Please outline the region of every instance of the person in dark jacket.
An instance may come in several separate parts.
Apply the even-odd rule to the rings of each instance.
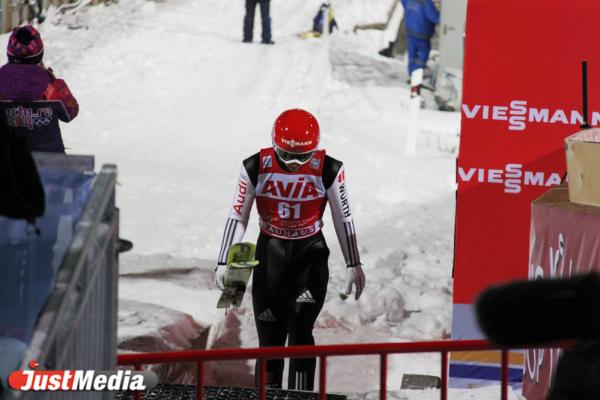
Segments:
[[[407,47],[409,60],[408,67],[409,78],[414,70],[421,68],[425,68],[429,56],[430,48],[430,40],[435,31],[435,26],[439,24],[440,18],[439,12],[431,0],[401,0],[404,8],[404,17],[407,36]]]
[[[243,42],[247,43],[252,42],[253,38],[254,19],[256,6],[260,5],[261,18],[262,24],[262,44],[274,44],[271,33],[270,3],[270,0],[245,0],[245,5],[246,9],[244,23]]]
[[[64,80],[56,78],[50,68],[46,68],[42,61],[44,50],[43,42],[39,32],[31,25],[14,28],[8,42],[7,51],[8,63],[0,68],[0,111],[4,113],[8,125],[14,129],[16,133],[25,137],[31,151],[54,152],[64,153],[64,146],[59,125],[59,121],[69,122],[77,116],[79,109],[78,104]]]
[[[333,10],[330,2],[325,2],[321,4],[318,12],[313,19],[313,32],[321,34],[323,33],[323,27],[327,18],[329,29],[330,35],[334,29],[339,29],[336,21],[333,14]]]

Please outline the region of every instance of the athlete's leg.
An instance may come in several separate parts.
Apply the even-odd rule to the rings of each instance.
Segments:
[[[287,334],[287,328],[285,320],[284,292],[286,288],[285,262],[285,241],[260,235],[257,243],[256,258],[259,262],[253,273],[252,295],[254,315],[260,347],[275,346],[284,346]],[[284,363],[283,359],[267,360],[267,383],[269,387],[281,388]],[[257,362],[255,378],[258,386],[259,372]]]
[[[310,246],[301,260],[302,264],[296,264],[294,269],[299,274],[294,276],[293,285],[290,292],[288,324],[288,345],[315,345],[314,338],[312,332],[316,319],[322,308],[326,294],[329,275],[327,262],[329,254],[325,241],[321,239]],[[313,390],[316,361],[315,357],[305,359],[291,359],[289,369],[288,388],[302,390]]]

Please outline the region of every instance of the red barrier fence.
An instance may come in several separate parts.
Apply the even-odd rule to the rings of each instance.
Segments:
[[[259,400],[266,400],[266,360],[278,358],[296,358],[319,357],[320,372],[319,377],[319,400],[326,400],[327,368],[327,356],[380,355],[380,400],[386,400],[387,366],[387,359],[389,354],[423,353],[440,352],[441,356],[441,385],[440,396],[441,400],[447,400],[448,390],[448,353],[454,351],[480,351],[497,350],[502,352],[501,362],[502,368],[501,400],[508,400],[508,349],[500,349],[486,340],[472,340],[452,341],[441,341],[408,342],[402,343],[380,343],[329,345],[223,349],[196,350],[118,355],[117,365],[132,365],[137,369],[141,369],[142,365],[168,363],[196,362],[198,379],[197,386],[197,399],[204,400],[204,363],[211,361],[254,359],[259,361]],[[535,348],[554,348],[565,347],[568,342],[551,343]],[[137,398],[141,399],[141,394],[137,394]]]

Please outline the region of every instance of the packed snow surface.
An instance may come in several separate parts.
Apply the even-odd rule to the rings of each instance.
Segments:
[[[314,332],[318,344],[428,340],[449,338],[451,322],[452,264],[455,196],[455,154],[460,122],[460,114],[421,110],[416,157],[405,156],[409,91],[405,84],[405,64],[379,56],[377,52],[396,36],[397,16],[387,31],[351,31],[355,23],[384,22],[392,0],[338,0],[334,5],[340,28],[329,40],[302,40],[295,34],[309,29],[321,0],[291,0],[271,2],[275,46],[241,43],[244,0],[168,0],[160,2],[125,0],[111,6],[86,7],[75,15],[53,15],[41,28],[46,45],[45,63],[66,80],[80,103],[81,111],[77,119],[62,128],[69,154],[95,154],[98,169],[104,163],[116,163],[119,169],[118,204],[121,210],[121,236],[134,241],[134,250],[121,256],[120,298],[124,306],[119,334],[121,342],[139,335],[155,335],[162,322],[182,320],[181,313],[191,316],[180,336],[207,326],[215,327],[208,341],[215,346],[257,347],[250,296],[246,296],[242,307],[227,314],[215,308],[219,294],[211,279],[241,160],[270,145],[270,130],[275,117],[286,108],[305,107],[317,115],[321,125],[323,148],[345,163],[367,285],[361,300],[342,299],[344,264],[329,215],[326,211],[324,233],[331,249],[329,293]],[[358,393],[367,398],[377,398],[379,358],[375,357],[329,358],[328,390]],[[440,392],[399,390],[403,373],[439,375],[439,354],[416,354],[390,357],[388,383],[391,399],[437,399]],[[452,399],[499,399],[497,387],[449,391]],[[252,382],[252,364],[240,363],[236,382]],[[259,235],[254,211],[245,239],[253,241]],[[254,38],[260,38],[260,20],[258,12]],[[227,383],[216,371],[211,379]],[[151,316],[152,306],[165,317]],[[177,337],[180,344],[194,338]]]

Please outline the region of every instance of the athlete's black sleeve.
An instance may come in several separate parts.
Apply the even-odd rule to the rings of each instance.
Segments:
[[[355,266],[360,264],[360,256],[357,243],[356,233],[349,201],[348,198],[348,190],[343,163],[326,155],[324,163],[323,180],[326,189],[326,193],[339,243],[347,266]]]

